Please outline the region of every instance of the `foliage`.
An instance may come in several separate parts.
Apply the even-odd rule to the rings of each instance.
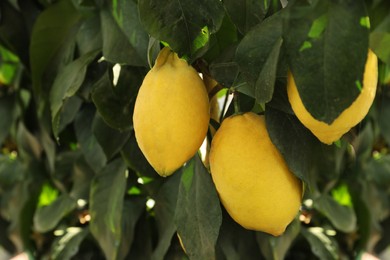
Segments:
[[[349,259],[358,257],[364,252],[379,254],[388,247],[390,240],[390,152],[390,4],[388,0],[311,0],[280,1],[212,0],[166,0],[1,0],[0,9],[0,245],[12,255],[24,251],[33,259],[207,259],[211,258],[222,259]],[[141,83],[162,45],[168,45],[201,72],[210,75],[219,82],[217,88],[234,94],[241,111],[264,112],[271,139],[281,152],[292,171],[306,183],[302,207],[299,215],[282,236],[272,237],[263,233],[246,230],[234,222],[220,204],[206,165],[197,154],[172,176],[165,178],[159,177],[138,149],[132,126],[132,115],[136,96]],[[330,123],[355,100],[362,77],[366,54],[369,46],[379,58],[379,84],[375,102],[366,118],[336,143],[330,146],[320,143],[295,117],[288,103],[285,90],[287,69],[293,70],[302,99],[311,115]],[[234,104],[227,102],[226,117],[234,111]],[[182,238],[188,256],[181,248],[177,234]],[[218,122],[212,120],[213,127],[218,127]]]

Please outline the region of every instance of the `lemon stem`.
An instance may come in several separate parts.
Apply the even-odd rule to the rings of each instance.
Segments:
[[[234,110],[235,114],[236,114],[240,113],[240,109],[239,100],[238,92],[235,91],[233,94]]]

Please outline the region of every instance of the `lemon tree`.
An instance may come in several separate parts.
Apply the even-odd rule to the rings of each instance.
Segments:
[[[7,259],[22,254],[30,259],[324,259],[360,259],[370,254],[384,260],[389,257],[390,231],[390,85],[390,4],[388,0],[267,0],[261,1],[221,0],[1,0],[0,8],[0,258]]]

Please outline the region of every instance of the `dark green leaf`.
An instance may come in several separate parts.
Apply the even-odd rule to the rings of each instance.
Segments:
[[[121,152],[122,157],[126,162],[126,163],[130,168],[144,176],[152,177],[153,178],[158,177],[158,174],[148,162],[140,149],[138,145],[133,131],[132,134],[129,139],[127,143],[124,146]]]
[[[71,97],[74,96],[80,87],[84,80],[88,65],[94,60],[99,51],[93,51],[88,53],[69,64],[58,74],[55,80],[50,93],[51,109],[52,116],[53,132],[56,137],[58,137],[60,122],[61,111],[66,100]]]
[[[118,259],[124,259],[128,253],[134,241],[135,227],[141,215],[144,211],[145,207],[145,199],[141,198],[134,199],[125,201],[123,206],[122,223],[122,238],[121,243],[118,254]]]
[[[151,218],[147,215],[148,213],[144,211],[139,220],[136,226],[135,233],[135,237],[138,238],[133,240],[133,244],[128,256],[127,255],[127,259],[152,259],[152,239],[153,231],[152,227]]]
[[[211,62],[216,60],[221,57],[219,56],[224,54],[225,50],[236,43],[238,39],[237,30],[231,21],[228,16],[225,16],[223,20],[222,24],[219,30],[215,34],[211,34],[210,37],[209,49],[203,57],[206,60]]]
[[[257,244],[256,239],[256,233],[253,231],[247,230],[243,228],[232,219],[224,209],[223,212],[223,219],[217,243],[218,254],[222,255],[220,259],[233,260],[239,260],[243,259],[250,260],[256,260],[260,258],[261,253]]]
[[[382,61],[390,65],[390,48],[387,46],[390,46],[390,17],[389,13],[390,7],[388,4],[387,8],[382,5],[384,4],[380,5],[377,6],[383,6],[382,11],[387,9],[386,17],[382,20],[380,24],[378,24],[374,31],[370,34],[370,47]]]
[[[100,19],[100,15],[95,15],[84,20],[79,29],[77,36],[77,45],[81,56],[82,56],[92,51],[97,50],[102,50],[103,43],[102,40],[101,24]]]
[[[323,144],[306,128],[302,125],[296,117],[292,115],[273,108],[280,101],[273,99],[265,109],[265,114],[267,129],[271,140],[281,153],[290,169],[295,175],[307,183],[310,188],[316,188],[316,182],[323,180],[333,180],[337,179],[342,168],[343,158],[347,143],[343,142],[340,148],[334,145],[331,146]]]
[[[147,43],[144,38],[145,38],[143,31],[138,28],[137,24],[132,24],[130,29],[137,29],[131,37],[131,42],[118,25],[113,18],[111,13],[107,10],[101,10],[101,23],[103,43],[103,55],[105,59],[113,63],[117,63],[138,66],[147,66],[147,59],[146,53]],[[135,7],[133,11],[136,11]],[[145,44],[144,46],[141,44]],[[141,49],[143,52],[142,54]]]
[[[21,161],[9,158],[8,156],[0,155],[0,185],[1,189],[11,188],[14,185],[19,181],[23,180],[23,165]]]
[[[141,22],[147,31],[155,38],[168,43],[173,50],[181,56],[185,54],[189,55],[194,60],[195,54],[207,44],[211,33],[215,33],[221,25],[224,13],[221,2],[217,0],[203,0],[199,1],[183,0],[177,1],[171,0],[162,2],[158,0],[140,0],[138,5],[139,9]]]
[[[149,39],[148,34],[144,30],[141,24],[138,10],[136,1],[132,0],[111,0],[111,11],[112,15],[122,31],[125,35],[129,44],[134,50],[133,55],[132,60],[139,60],[140,64],[146,66],[147,51]],[[138,65],[132,62],[127,64],[134,65]]]
[[[162,260],[170,247],[172,238],[176,231],[176,226],[174,222],[174,219],[179,187],[181,176],[178,172],[169,177],[166,181],[161,187],[158,192],[155,198],[156,203],[154,208],[156,215],[156,222],[159,234],[158,239],[158,243],[156,248],[153,253],[153,260]]]
[[[193,159],[189,161],[183,170],[179,191],[175,215],[175,220],[177,227],[177,231],[182,240],[188,256],[192,259],[211,259],[215,257],[215,246],[218,236],[220,226],[222,222],[222,215],[218,196],[210,175],[197,154]]]
[[[68,195],[64,194],[59,197],[52,203],[49,205],[38,208],[34,216],[34,228],[39,232],[44,233],[53,229],[57,226],[61,219],[69,213],[76,208],[77,204],[75,200]]]
[[[85,238],[89,233],[88,228],[84,228],[71,227],[73,228],[68,228],[66,234],[59,238],[53,242],[51,259],[56,260],[69,260],[73,258],[77,253],[81,244]]]
[[[1,15],[0,32],[0,42],[5,43],[5,47],[9,49],[19,57],[25,65],[29,65],[29,56],[28,52],[29,40],[29,36],[24,19],[21,13],[19,12],[11,5],[6,1],[1,1],[0,4]]]
[[[1,117],[0,124],[0,143],[2,143],[9,133],[9,131],[15,118],[14,119],[15,113],[15,98],[13,94],[12,96],[10,96],[0,97],[0,119]]]
[[[320,259],[322,260],[337,259],[338,257],[337,251],[338,249],[336,241],[335,241],[328,236],[324,233],[324,229],[320,227],[313,227],[311,228],[303,228],[301,229],[301,233],[309,243],[311,247],[311,251]]]
[[[42,90],[41,87],[42,82],[45,71],[52,60],[67,41],[73,41],[75,38],[79,23],[81,19],[81,15],[76,10],[70,1],[62,0],[57,3],[52,5],[39,15],[34,26],[31,38],[30,51],[30,57],[33,83],[36,94],[40,95]]]
[[[324,194],[318,198],[314,200],[314,207],[324,214],[330,221],[334,226],[337,229],[347,233],[356,230],[356,216],[353,208],[341,205],[335,201],[332,197],[326,194]]]
[[[211,64],[209,68],[211,74],[216,81],[223,86],[227,88],[229,88],[233,85],[237,78],[239,70],[238,64],[235,62],[222,62],[224,63],[219,63]]]
[[[88,200],[89,198],[90,189],[90,185],[94,176],[94,172],[92,170],[88,165],[83,159],[80,159],[76,161],[73,161],[72,168],[72,180],[73,184],[70,193],[71,196],[76,199]],[[69,176],[69,171],[68,174]]]
[[[370,159],[364,169],[364,170],[367,174],[367,179],[372,180],[376,182],[378,188],[380,187],[386,189],[389,187],[390,183],[390,155],[386,154],[388,155],[383,155],[379,158],[375,159],[375,158]]]
[[[58,119],[59,122],[53,122],[53,126],[54,128],[56,123],[58,130],[56,128],[56,133],[53,129],[53,134],[57,134],[62,132],[66,127],[67,126],[74,121],[77,114],[83,102],[83,100],[79,97],[75,95],[64,100],[63,101],[62,107],[58,115],[55,119],[56,120]]]
[[[101,117],[96,114],[92,126],[92,130],[96,138],[103,150],[107,158],[110,159],[118,153],[129,138],[132,132],[128,131],[119,131],[110,127],[105,123]]]
[[[124,163],[121,159],[116,159],[100,171],[95,178],[91,186],[90,199],[90,213],[91,217],[90,228],[92,234],[102,249],[107,259],[117,259],[122,237],[122,220],[123,200],[125,192],[126,182],[126,178],[125,173],[126,167]]]
[[[278,64],[280,49],[282,43],[282,39],[280,37],[276,42],[270,53],[258,78],[255,85],[255,97],[258,103],[267,103],[272,99],[276,77]]]
[[[94,135],[92,130],[93,120],[95,113],[94,109],[90,107],[86,107],[85,109],[80,112],[76,118],[75,123],[75,132],[81,148],[86,160],[92,169],[96,172],[98,172],[106,165],[107,159],[102,148],[99,144]]]
[[[286,16],[286,29],[284,37],[290,67],[303,103],[309,112],[318,120],[330,123],[343,111],[352,104],[360,92],[358,87],[362,82],[364,67],[368,50],[368,16],[363,0],[359,0],[351,2],[338,0],[339,1],[312,1],[310,5],[301,1],[297,1],[290,5],[288,16]]]
[[[130,130],[132,127],[132,119],[135,101],[138,90],[143,80],[145,74],[143,69],[122,66],[117,84],[114,86],[107,73],[95,84],[92,95],[93,101],[97,107],[99,113],[108,125],[116,129],[123,131]]]
[[[236,26],[241,33],[245,35],[251,28],[262,21],[266,15],[268,10],[270,6],[270,0],[255,1],[245,0],[225,0],[223,2],[226,9],[229,15]]]
[[[249,85],[253,87],[256,100],[260,103],[268,102],[272,96],[273,92],[273,86],[275,81],[280,49],[282,41],[282,17],[279,13],[268,18],[248,32],[238,46],[235,59],[240,66],[240,70],[243,74]]]
[[[260,232],[256,232],[256,238],[259,244],[261,250],[266,259],[284,259],[290,247],[298,235],[300,231],[301,226],[300,221],[296,218],[287,228],[283,235],[278,237],[274,237],[268,234]]]
[[[389,88],[385,88],[378,103],[377,104],[377,108],[378,122],[380,130],[381,133],[388,144],[390,144],[390,122],[389,117],[390,119],[390,92]]]
[[[30,158],[32,158],[39,159],[43,150],[41,145],[39,141],[25,126],[21,121],[18,125],[17,129],[16,138],[16,142],[18,146],[18,151],[21,157],[25,159]]]

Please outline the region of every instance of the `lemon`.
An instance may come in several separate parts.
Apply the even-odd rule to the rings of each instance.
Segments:
[[[283,158],[271,141],[266,128],[264,117],[250,112],[233,116],[225,119],[216,133],[212,141],[210,155],[210,168],[213,180],[222,203],[231,217],[242,226],[247,229],[266,232],[275,236],[281,235],[285,231],[286,227],[298,213],[301,202],[302,192],[302,183],[288,168]]]
[[[179,168],[195,154],[200,147],[207,133],[210,115],[209,112],[209,103],[208,96],[205,85],[195,69],[189,65],[185,60],[179,58],[177,54],[166,47],[160,51],[154,66],[146,75],[138,93],[134,109],[133,122],[136,140],[141,150],[148,161],[156,171],[160,175],[165,177],[170,175]]]
[[[292,74],[289,71],[288,78],[288,82],[287,86],[288,98],[294,112],[303,125],[307,128],[322,142],[326,144],[330,144],[339,139],[353,127],[359,123],[367,114],[374,100],[376,91],[378,76],[377,56],[369,49],[367,60],[365,66],[365,71],[363,77],[363,86],[361,92],[354,102],[346,109],[330,124],[315,119],[306,109],[299,95],[297,87]]]

